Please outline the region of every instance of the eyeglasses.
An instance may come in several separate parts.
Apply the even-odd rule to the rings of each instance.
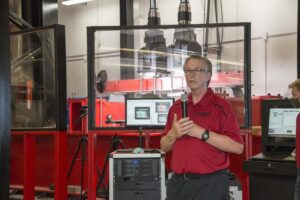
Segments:
[[[185,69],[183,70],[186,75],[196,74],[197,75],[202,74],[208,72],[208,70],[207,69],[198,68],[191,70]]]

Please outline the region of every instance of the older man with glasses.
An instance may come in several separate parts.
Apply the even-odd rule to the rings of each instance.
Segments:
[[[212,64],[207,58],[193,55],[186,59],[183,70],[184,70],[187,85],[191,91],[188,97],[188,117],[182,118],[181,105],[181,100],[177,100],[170,109],[168,116],[167,122],[160,141],[162,150],[166,152],[172,151],[171,168],[174,173],[167,185],[167,200],[229,200],[229,186],[227,173],[227,169],[230,165],[228,153],[242,154],[244,146],[237,121],[229,104],[226,100],[216,95],[211,88],[208,87],[212,74]]]

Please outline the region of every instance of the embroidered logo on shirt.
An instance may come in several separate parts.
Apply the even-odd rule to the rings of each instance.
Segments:
[[[203,117],[207,117],[211,115],[211,113],[209,112],[199,112],[196,114]]]

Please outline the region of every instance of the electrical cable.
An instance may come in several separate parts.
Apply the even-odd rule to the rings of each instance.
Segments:
[[[99,189],[101,184],[105,187],[103,188],[106,196],[108,196],[108,191],[104,181],[106,171],[107,165],[108,167],[109,157],[110,153],[117,149],[119,149],[118,148],[120,144],[121,148],[125,149],[125,146],[123,142],[119,137],[116,133],[112,138],[111,140],[109,149],[106,155],[101,174],[99,169],[98,174],[98,182],[96,188],[96,192]]]
[[[209,29],[207,26],[205,29],[205,34],[204,49],[203,53],[204,55],[202,56],[207,57],[208,51],[208,39]],[[206,19],[206,23],[204,24],[209,24],[210,7],[210,0],[208,0],[207,3],[207,8]]]
[[[103,185],[103,190],[106,195],[108,193],[108,189],[105,184],[102,183],[105,183],[104,179],[101,175],[101,172],[99,167],[97,165],[96,167],[98,175],[98,183],[100,181]]]
[[[80,182],[81,186],[80,191],[80,199],[82,199],[84,198],[83,191],[84,173],[84,163],[86,159],[86,156],[85,149],[88,142],[88,138],[84,135],[83,135],[80,140],[77,146],[75,153],[71,162],[71,165],[68,171],[67,177],[69,178],[70,176],[79,153],[79,152],[81,148],[81,169]],[[87,111],[87,106],[82,106],[80,111],[80,115],[78,119],[80,119],[80,120],[87,115],[88,109]]]
[[[220,28],[222,33],[223,31],[223,27],[217,27],[216,32],[217,30],[217,45],[216,49],[217,57],[217,65],[220,67],[217,69],[221,71],[221,63],[219,61],[221,60],[222,44],[221,38],[222,36],[223,37],[223,33],[220,37]],[[219,21],[219,17],[218,12],[219,12],[218,7],[218,0],[213,1],[215,2],[215,14],[216,22],[218,25]],[[221,13],[221,18],[223,21],[223,13]]]
[[[215,0],[214,7],[215,5],[215,18],[217,25],[219,21],[218,20],[218,11],[217,0]],[[217,31],[217,48],[221,47],[220,40],[220,34],[219,27],[216,27]],[[218,50],[217,51],[218,53]]]
[[[220,4],[221,14],[221,23],[223,24],[224,23],[223,8],[222,0],[220,0]],[[223,43],[224,29],[224,27],[222,27],[221,36],[221,43]]]
[[[203,11],[203,25],[205,23],[206,13],[205,9],[206,5],[206,0],[202,1],[204,0],[201,0]],[[203,31],[206,29],[203,29],[202,39],[202,43],[204,43],[205,32]]]

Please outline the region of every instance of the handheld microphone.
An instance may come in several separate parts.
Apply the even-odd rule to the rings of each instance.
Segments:
[[[187,93],[183,93],[185,94],[182,94],[180,98],[181,102],[182,110],[182,118],[184,118],[188,116],[188,97]]]

